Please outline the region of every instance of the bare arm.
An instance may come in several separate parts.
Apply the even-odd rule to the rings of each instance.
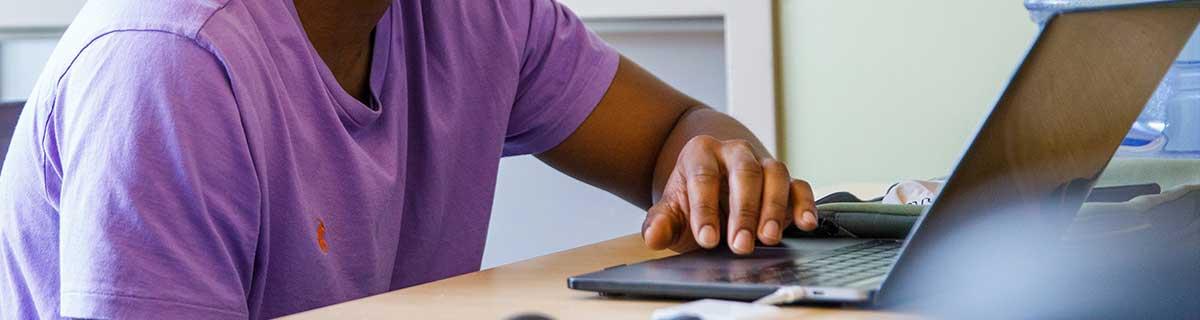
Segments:
[[[805,182],[791,179],[785,166],[774,159],[753,134],[733,118],[711,109],[672,88],[628,59],[622,59],[613,82],[604,97],[584,123],[560,145],[537,157],[551,166],[582,181],[609,191],[649,211],[642,231],[647,245],[655,249],[669,248],[679,251],[700,247],[711,248],[719,244],[720,234],[735,235],[725,237],[735,253],[752,253],[754,238],[769,244],[778,243],[782,229],[795,220],[802,229],[813,229],[816,225],[811,190]]]

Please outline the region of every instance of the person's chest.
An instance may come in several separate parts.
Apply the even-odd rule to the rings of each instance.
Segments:
[[[338,87],[316,53],[293,42],[262,36],[273,44],[261,47],[220,46],[239,107],[263,198],[258,262],[267,267],[258,276],[269,292],[321,292],[321,296],[287,302],[279,299],[299,299],[293,295],[252,294],[250,303],[283,310],[360,297],[397,287],[477,269],[485,237],[497,171],[512,105],[517,93],[519,66],[515,52],[460,54],[471,46],[447,45],[450,35],[391,20],[395,24],[378,31],[370,80],[377,111],[370,109]]]

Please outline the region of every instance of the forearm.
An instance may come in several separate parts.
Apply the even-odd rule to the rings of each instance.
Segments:
[[[738,121],[712,109],[679,92],[631,62],[623,59],[608,91],[582,125],[561,144],[537,156],[551,166],[586,183],[604,189],[648,211],[642,227],[645,244],[652,249],[670,249],[682,252],[699,247],[714,248],[723,237],[736,254],[753,253],[756,239],[767,244],[779,244],[782,231],[794,222],[803,230],[813,230],[817,225],[810,187],[804,181],[791,178],[785,166],[774,159],[760,141]]]
[[[690,109],[679,118],[659,151],[655,167],[652,188],[652,197],[654,202],[658,202],[662,195],[662,191],[675,167],[680,152],[689,140],[697,136],[708,135],[720,140],[745,140],[751,144],[756,155],[760,157],[771,156],[763,144],[741,123],[729,116],[705,106],[699,105]]]
[[[674,129],[693,105],[698,107],[701,103],[675,90],[634,63],[623,58],[612,83],[606,94],[582,125],[560,145],[545,153],[539,154],[538,158],[556,169],[590,185],[603,189],[643,209],[649,208],[653,203],[651,190],[660,190],[661,186],[654,188],[654,175],[660,152]],[[677,154],[682,143],[674,148],[673,154]]]

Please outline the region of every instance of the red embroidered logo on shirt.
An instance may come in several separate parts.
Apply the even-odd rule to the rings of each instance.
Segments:
[[[322,219],[317,218],[317,225],[316,234],[317,244],[320,250],[324,253],[328,253],[328,244],[325,237],[326,233],[326,229]]]

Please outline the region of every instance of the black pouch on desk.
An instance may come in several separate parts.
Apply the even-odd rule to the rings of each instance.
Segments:
[[[920,214],[926,209],[927,205],[883,204],[880,199],[862,200],[850,193],[838,192],[816,201],[818,212],[819,224],[817,230],[805,232],[795,228],[790,228],[784,232],[786,237],[837,237],[899,239],[905,238]],[[1120,209],[1122,204],[1131,203],[1131,199],[1145,195],[1160,194],[1160,188],[1156,183],[1145,184],[1099,187],[1093,190],[1087,201],[1091,203],[1101,202],[1105,203],[1118,202],[1103,207],[1110,211]],[[1092,204],[1085,204],[1085,209]]]
[[[1166,190],[1159,194],[1138,197],[1126,202],[1116,203],[1086,203],[1076,216],[1063,238],[1068,245],[1101,245],[1106,242],[1123,246],[1166,246],[1200,244],[1200,184],[1179,186]]]
[[[793,227],[786,229],[784,233],[784,237],[816,237],[820,238],[837,237],[899,239],[904,238],[915,223],[916,219],[926,207],[925,205],[882,204],[878,198],[866,201],[860,200],[852,194],[840,192],[825,197],[817,201],[818,226],[814,231],[805,232]]]

